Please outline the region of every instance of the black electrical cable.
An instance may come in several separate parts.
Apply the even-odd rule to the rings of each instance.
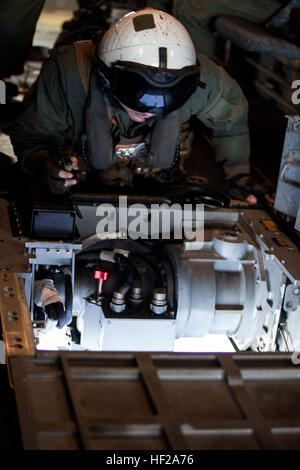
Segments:
[[[64,316],[61,316],[58,321],[57,326],[60,329],[72,321],[73,309],[73,297],[72,278],[71,273],[67,272],[65,272],[65,309]]]

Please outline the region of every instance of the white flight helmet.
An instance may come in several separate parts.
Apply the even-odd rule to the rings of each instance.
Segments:
[[[165,12],[149,8],[134,12],[130,12],[117,21],[104,35],[99,46],[99,56],[104,63],[109,66],[119,60],[124,61],[128,61],[155,67],[162,67],[162,59],[165,59],[165,68],[174,69],[180,69],[187,66],[192,66],[196,64],[196,56],[194,46],[189,34],[185,28],[176,18]],[[160,52],[161,47],[166,49],[165,53]],[[165,57],[161,58],[164,53]]]
[[[182,106],[196,89],[199,81],[200,66],[197,62],[195,50],[191,39],[185,27],[175,18],[168,13],[150,8],[146,8],[140,11],[128,13],[111,26],[103,36],[98,46],[98,61],[97,68],[102,84],[106,84],[106,88],[120,101],[132,109],[143,112],[151,112],[156,114],[170,112]]]

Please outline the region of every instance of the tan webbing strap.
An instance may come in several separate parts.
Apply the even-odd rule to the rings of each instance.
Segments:
[[[76,52],[76,56],[77,64],[81,80],[86,93],[87,95],[89,90],[90,75],[92,67],[93,59],[95,54],[96,46],[91,40],[85,40],[79,41],[74,43],[75,48]]]

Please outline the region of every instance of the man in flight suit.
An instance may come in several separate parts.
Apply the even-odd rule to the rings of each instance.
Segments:
[[[44,65],[29,107],[16,121],[12,141],[23,170],[38,180],[42,179],[53,193],[63,193],[78,182],[73,170],[78,170],[78,161],[73,152],[74,148],[84,147],[85,158],[93,169],[102,170],[111,167],[118,160],[122,146],[136,146],[140,149],[137,158],[153,168],[171,168],[180,142],[180,127],[192,116],[196,116],[202,123],[213,131],[212,144],[217,162],[225,162],[224,168],[227,176],[249,173],[249,154],[248,107],[247,102],[238,84],[220,67],[203,55],[196,58],[195,48],[187,31],[179,21],[167,13],[148,8],[124,16],[105,33],[96,45],[89,41],[80,42],[59,48]],[[62,155],[67,158],[68,166],[64,166]]]

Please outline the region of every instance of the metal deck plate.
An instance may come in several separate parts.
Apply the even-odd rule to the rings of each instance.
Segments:
[[[200,354],[124,353],[63,352],[56,353],[42,352],[36,358],[14,357],[10,359],[18,409],[24,448],[32,450],[72,450],[76,449],[105,450],[142,450],[187,449],[191,450],[242,449],[300,449],[300,368],[292,362],[291,355],[287,353]]]

